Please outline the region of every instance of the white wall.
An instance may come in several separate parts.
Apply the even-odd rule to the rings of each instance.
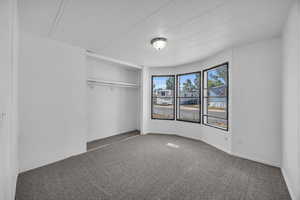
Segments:
[[[282,139],[282,170],[289,188],[291,195],[296,199],[300,199],[300,152],[300,137],[299,135],[300,112],[299,100],[300,102],[299,90],[300,80],[299,82],[300,70],[299,72],[300,64],[300,32],[299,4],[298,0],[292,7],[283,32],[283,116]]]
[[[88,87],[88,141],[91,141],[110,136],[134,130],[139,130],[139,88],[130,88],[98,85],[93,87]],[[139,77],[140,71],[136,69],[134,70],[127,67],[98,59],[89,57],[87,57],[88,78],[95,78],[100,80],[124,82],[128,83],[139,84]]]
[[[232,83],[232,153],[239,156],[280,167],[281,157],[281,71],[282,67],[281,50],[281,41],[279,38],[259,42],[240,47],[234,49],[233,54]]]
[[[202,140],[214,146],[232,154],[277,166],[280,166],[281,155],[280,154],[281,147],[280,143],[281,135],[280,137],[281,128],[280,124],[281,114],[281,40],[277,38],[262,41],[225,51],[202,61],[191,64],[170,68],[155,68],[143,69],[147,75],[145,81],[146,86],[142,86],[147,92],[144,93],[143,106],[147,111],[143,121],[143,128],[145,133],[155,132],[159,133],[176,134],[198,139]],[[220,64],[229,61],[229,132],[227,132],[200,124],[189,123],[185,122],[160,120],[151,120],[151,75],[166,74],[173,74],[197,71]]]
[[[17,7],[17,2],[14,0],[4,0],[0,2],[0,164],[0,200],[13,200],[14,198],[16,182],[18,168],[17,143],[17,133],[18,129],[17,118],[17,76],[18,32]]]
[[[85,50],[71,46],[52,40],[24,33],[22,32],[20,42],[19,95],[20,123],[20,139],[19,143],[20,167],[20,172],[41,166],[86,151],[86,146],[87,123],[86,108],[86,95],[87,97],[86,81]]]

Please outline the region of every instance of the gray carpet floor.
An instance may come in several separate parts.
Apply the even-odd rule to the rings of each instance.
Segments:
[[[87,143],[87,149],[88,151],[93,150],[97,148],[112,144],[112,143],[121,141],[125,139],[127,139],[131,137],[136,136],[140,134],[140,132],[136,130],[137,131],[132,131],[116,135],[112,136],[97,140],[92,141]]]
[[[127,140],[111,144],[102,148],[36,169],[20,174],[18,178],[16,200],[291,200],[286,185],[279,169],[255,162],[231,156],[213,147],[202,142],[177,136],[159,135],[152,135],[138,136]]]

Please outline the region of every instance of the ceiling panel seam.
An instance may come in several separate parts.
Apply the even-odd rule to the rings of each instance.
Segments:
[[[66,5],[67,5],[68,1],[69,0],[61,0],[59,4],[59,6],[53,21],[50,28],[48,35],[50,37],[51,37],[58,25],[64,13]]]
[[[132,29],[145,21],[156,14],[162,9],[169,6],[171,3],[175,1],[176,0],[170,0],[168,1],[157,9],[152,12],[148,15],[131,26],[126,30],[126,33],[125,31],[117,35],[124,35],[129,33]],[[108,40],[110,41],[106,43],[108,44],[103,45],[103,48],[101,49],[105,49],[108,45],[112,43],[113,40]]]

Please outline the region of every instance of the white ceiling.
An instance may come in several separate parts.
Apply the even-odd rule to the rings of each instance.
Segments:
[[[192,62],[204,58],[224,49],[241,44],[280,35],[282,27],[287,16],[288,10],[293,0],[19,0],[20,18],[21,29],[30,32],[49,37],[91,50],[105,56],[144,66],[169,66]],[[155,51],[150,44],[150,39],[159,36],[168,37],[168,46],[161,51]]]

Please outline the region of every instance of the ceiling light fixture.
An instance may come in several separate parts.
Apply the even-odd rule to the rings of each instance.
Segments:
[[[156,50],[160,50],[164,48],[165,48],[165,47],[167,43],[167,39],[162,37],[156,37],[158,38],[154,38],[151,40],[151,44]]]

